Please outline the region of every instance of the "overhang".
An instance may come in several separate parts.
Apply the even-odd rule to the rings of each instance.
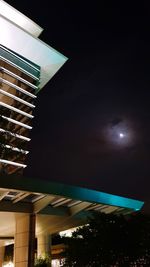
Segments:
[[[47,195],[57,196],[61,198],[65,198],[61,201],[65,201],[67,202],[63,202],[66,203],[70,202],[65,200],[68,199],[71,201],[76,200],[74,201],[88,202],[92,204],[100,204],[108,206],[119,207],[119,208],[128,209],[132,211],[137,211],[141,209],[144,203],[145,202],[133,199],[115,195],[90,189],[74,186],[72,186],[60,183],[53,183],[45,180],[41,180],[24,177],[22,177],[14,175],[7,175],[9,176],[4,176],[0,181],[0,188],[13,189],[22,191],[35,193]]]
[[[12,238],[15,232],[15,220],[16,216],[20,216],[24,213],[32,213],[36,214],[36,236],[46,231],[50,234],[56,233],[78,226],[85,224],[93,211],[106,213],[107,214],[111,213],[119,215],[120,214],[126,215],[141,209],[144,203],[144,202],[119,196],[117,196],[89,189],[57,183],[48,182],[30,178],[12,175],[2,176],[0,180],[0,213],[2,220],[0,220],[0,228],[1,232],[0,237],[0,246],[15,242]],[[5,221],[9,221],[8,225]]]
[[[4,46],[34,63],[41,67],[41,75],[40,79],[39,90],[42,89],[61,67],[65,63],[67,59],[66,57],[45,43],[39,39],[35,37],[33,33],[26,28],[26,23],[23,27],[18,25],[19,23],[14,24],[14,20],[10,20],[10,15],[4,14],[2,7],[1,9],[1,4],[3,7],[3,1],[0,1],[0,26],[1,24],[0,31],[0,44]],[[19,13],[20,19],[24,19],[24,15]],[[34,32],[34,26],[31,22],[30,27]]]
[[[0,14],[4,17],[11,21],[11,22],[15,24],[29,33],[36,37],[37,37],[41,34],[43,30],[40,26],[23,14],[14,8],[4,1],[2,0],[0,0]]]

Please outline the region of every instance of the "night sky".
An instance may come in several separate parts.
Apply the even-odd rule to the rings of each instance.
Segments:
[[[35,117],[31,134],[30,153],[27,160],[28,167],[24,174],[30,177],[44,179],[93,188],[98,190],[150,201],[150,77],[150,8],[143,1],[138,6],[137,2],[129,5],[124,2],[117,3],[104,1],[35,1],[25,1],[16,0],[8,2],[44,28],[41,39],[69,58],[67,62],[55,76],[39,94],[36,103]]]

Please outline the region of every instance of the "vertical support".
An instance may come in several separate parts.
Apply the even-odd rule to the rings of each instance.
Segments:
[[[37,237],[37,253],[38,257],[42,257],[49,256],[50,258],[51,254],[51,236],[47,233],[41,233],[43,234],[39,234]]]
[[[43,234],[39,234],[37,238],[37,247],[38,257],[48,255],[50,255],[51,245],[51,236],[49,234],[45,234],[45,233]]]
[[[16,224],[15,243],[14,251],[15,257],[15,267],[33,267],[34,265],[34,254],[35,234],[35,215],[31,214],[27,214],[29,215],[21,215],[16,217]]]
[[[3,265],[4,258],[5,248],[3,245],[1,248],[0,246],[0,267],[4,266]]]
[[[28,255],[29,253],[28,262],[28,267],[30,267],[34,266],[34,262],[35,258],[34,259],[35,253],[34,254],[35,250],[35,229],[36,215],[34,214],[30,214],[30,218],[29,233],[29,244]]]

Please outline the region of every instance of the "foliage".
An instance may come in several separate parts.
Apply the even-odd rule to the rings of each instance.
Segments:
[[[63,237],[63,242],[69,247],[63,257],[66,257],[66,261],[64,266],[81,267],[108,267],[113,266],[117,267],[142,266],[150,266],[150,218],[139,213],[126,218],[123,216],[118,216],[111,214],[98,213],[94,213],[92,217],[89,220],[89,224],[76,230],[71,238]]]
[[[51,265],[51,261],[50,257],[46,255],[47,256],[37,258],[35,262],[35,267],[50,267]]]

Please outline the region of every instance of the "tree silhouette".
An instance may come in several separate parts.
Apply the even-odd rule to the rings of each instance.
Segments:
[[[93,213],[92,217],[89,218],[88,224],[84,226],[77,229],[73,234],[71,238],[65,237],[61,241],[66,244],[68,248],[63,256],[67,259],[64,266],[85,267],[111,267],[125,267],[134,266],[139,267],[146,266],[150,266],[150,216],[145,216],[139,213],[134,214],[127,218],[121,215],[119,216],[112,214],[97,213]]]

